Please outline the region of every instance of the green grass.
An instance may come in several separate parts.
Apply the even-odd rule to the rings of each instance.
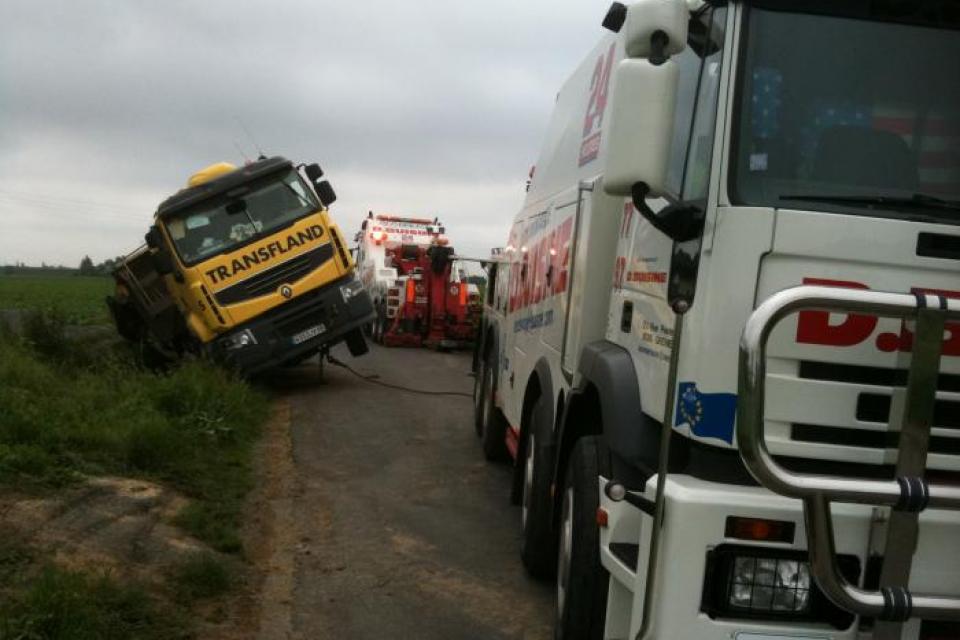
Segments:
[[[103,299],[113,291],[113,278],[103,277],[61,275],[24,276],[0,275],[0,310],[15,309],[48,311],[57,308],[70,324],[97,324],[109,321],[109,314]]]
[[[121,584],[107,575],[91,575],[48,565],[23,571],[3,586],[3,597],[0,601],[0,640],[124,640],[135,638],[142,640],[172,640],[190,637],[182,612],[153,600],[146,590],[135,584]]]
[[[200,553],[177,566],[170,577],[176,591],[177,599],[182,602],[189,602],[217,597],[227,593],[232,587],[233,579],[230,571],[221,560],[212,554]]]
[[[190,362],[161,375],[138,368],[132,356],[119,347],[107,349],[65,338],[61,324],[41,316],[27,319],[27,336],[21,339],[8,334],[0,336],[0,485],[40,489],[64,486],[86,475],[112,474],[158,480],[183,492],[193,502],[177,519],[181,526],[219,551],[241,552],[239,525],[243,500],[251,485],[251,450],[267,411],[267,398],[221,368],[202,362]]]

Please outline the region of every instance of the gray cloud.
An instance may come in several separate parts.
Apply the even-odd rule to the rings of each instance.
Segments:
[[[522,202],[525,173],[535,159],[557,88],[602,32],[598,24],[607,2],[421,0],[414,3],[287,0],[283,2],[49,0],[42,3],[7,0],[0,7],[0,88],[3,110],[0,126],[0,262],[15,260],[75,263],[86,253],[100,260],[136,246],[155,206],[194,170],[218,160],[242,161],[235,145],[254,153],[244,125],[267,153],[323,163],[340,196],[334,214],[350,235],[368,209],[442,216],[454,243],[465,253],[480,254],[503,242],[509,221]]]

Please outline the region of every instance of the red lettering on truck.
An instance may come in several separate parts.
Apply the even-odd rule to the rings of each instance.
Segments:
[[[878,317],[860,314],[849,314],[839,323],[831,324],[829,311],[806,310],[799,312],[796,339],[798,343],[843,347],[861,344],[872,336],[879,322]],[[906,324],[902,322],[899,334],[888,332],[881,333],[876,337],[875,344],[881,352],[912,351],[913,335]],[[942,348],[942,356],[960,356],[960,323],[947,323],[945,327],[947,335]],[[867,290],[869,286],[858,282],[813,278],[804,278],[803,283],[809,285],[823,285]],[[960,292],[946,290],[923,288],[913,288],[910,292],[931,294],[960,299]]]
[[[570,216],[550,232],[545,234],[521,249],[522,257],[511,264],[509,294],[509,308],[512,312],[540,302],[567,290],[573,217]]]
[[[598,158],[601,143],[601,126],[608,99],[609,85],[612,66],[615,56],[615,44],[611,44],[608,52],[597,60],[591,80],[590,91],[590,96],[584,120],[581,148],[579,156],[579,166],[583,166]]]

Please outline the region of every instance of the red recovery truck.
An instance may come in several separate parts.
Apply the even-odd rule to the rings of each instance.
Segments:
[[[373,340],[386,346],[411,347],[424,346],[443,349],[465,348],[472,346],[481,307],[478,287],[467,282],[462,269],[458,267],[458,259],[444,234],[444,229],[437,220],[371,214],[364,220],[358,237],[357,262],[360,267],[361,279],[374,301],[376,316],[369,329]]]

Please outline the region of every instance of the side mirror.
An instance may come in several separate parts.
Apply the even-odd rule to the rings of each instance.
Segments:
[[[152,249],[159,249],[163,244],[162,235],[158,227],[152,225],[145,236],[145,241],[148,247]]]
[[[623,59],[615,70],[607,124],[603,140],[605,145],[603,186],[606,193],[615,196],[631,196],[637,183],[645,185],[647,194],[656,197],[666,193],[667,166],[672,138],[672,129],[678,84],[678,68],[671,59],[657,66],[644,59]]]
[[[336,201],[336,195],[332,187],[328,181],[324,180],[316,183],[316,192],[324,206],[329,207],[332,203]]]
[[[316,183],[323,176],[323,172],[320,166],[316,163],[312,163],[304,168],[307,177],[312,183]]]
[[[621,33],[624,43],[626,56],[632,58],[646,58],[659,65],[669,57],[682,51],[686,47],[690,10],[687,0],[638,0],[619,12],[622,21],[617,31]]]

